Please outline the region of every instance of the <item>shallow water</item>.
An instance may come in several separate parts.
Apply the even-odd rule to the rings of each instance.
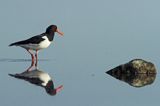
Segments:
[[[37,2],[32,0],[21,1],[19,0],[10,1],[6,0],[0,0],[0,10],[1,16],[0,23],[0,34],[1,38],[0,45],[0,65],[1,69],[0,74],[0,82],[1,86],[0,95],[0,106],[44,106],[48,105],[61,106],[135,106],[158,106],[160,103],[159,99],[160,95],[160,79],[159,75],[160,65],[160,51],[159,46],[160,32],[159,28],[160,22],[160,14],[158,14],[160,9],[160,1],[138,0],[131,1],[123,0],[78,0],[61,0],[57,1],[47,0],[47,2],[42,0]],[[64,32],[64,37],[61,37],[56,34],[53,44],[48,48],[39,52],[39,57],[38,68],[43,71],[48,73],[53,79],[55,87],[63,84],[63,89],[54,96],[48,95],[42,87],[36,86],[25,81],[16,79],[9,76],[8,74],[20,73],[28,69],[31,63],[29,54],[21,48],[15,47],[8,47],[9,44],[16,41],[26,39],[30,37],[44,32],[46,28],[52,24],[56,24],[61,31]],[[153,83],[144,87],[136,88],[129,85],[129,84],[116,79],[106,74],[106,71],[137,58],[139,58],[154,63],[157,71],[156,77]]]
[[[115,106],[118,105],[122,106],[127,105],[135,106],[133,105],[144,106],[148,106],[159,103],[158,96],[159,98],[159,92],[158,94],[159,88],[159,76],[158,74],[154,83],[141,88],[136,88],[129,85],[125,83],[115,79],[105,73],[105,70],[83,70],[82,67],[80,68],[77,67],[77,70],[58,70],[58,69],[55,64],[54,61],[39,61],[39,63],[38,68],[43,71],[49,73],[49,74],[53,79],[55,87],[56,86],[63,85],[63,89],[58,93],[54,96],[51,96],[47,94],[43,88],[33,85],[27,82],[22,80],[18,80],[9,76],[8,77],[8,73],[20,73],[26,70],[30,65],[30,61],[23,61],[19,62],[11,61],[3,61],[5,62],[1,62],[1,67],[3,67],[3,72],[1,75],[2,80],[0,81],[3,86],[1,86],[1,90],[0,92],[2,100],[1,103],[8,106],[12,105],[13,103],[17,105],[33,105],[33,104],[41,106],[46,104],[46,103],[51,105],[53,104],[57,106],[66,105],[75,106],[95,106],[102,105],[100,106],[109,105]]]

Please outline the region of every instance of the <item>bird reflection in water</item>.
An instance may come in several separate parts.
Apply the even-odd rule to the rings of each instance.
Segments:
[[[25,71],[21,73],[12,74],[8,74],[12,77],[16,77],[15,78],[27,81],[31,83],[32,84],[43,87],[46,91],[48,94],[53,96],[57,94],[63,87],[63,85],[61,85],[56,88],[54,88],[54,84],[52,79],[51,78],[48,73],[45,72],[38,69],[37,66],[35,66],[33,62],[32,62],[31,66]]]
[[[115,78],[125,82],[134,87],[138,87],[137,88],[152,84],[155,80],[156,76],[156,70],[153,64],[140,59],[136,59],[134,60],[133,60],[127,63],[114,68],[106,72],[108,74]]]

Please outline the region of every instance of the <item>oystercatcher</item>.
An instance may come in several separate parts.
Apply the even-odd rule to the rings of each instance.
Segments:
[[[20,79],[30,82],[32,84],[36,84],[34,85],[40,86],[44,88],[45,88],[46,92],[50,95],[56,95],[56,93],[58,93],[63,87],[63,85],[61,85],[56,88],[54,88],[54,84],[51,78],[48,73],[41,71],[40,70],[36,68],[37,69],[35,69],[31,71],[26,71],[21,73],[15,74],[9,74],[9,75],[18,79]]]
[[[34,54],[30,51],[32,50],[36,51],[35,55],[36,59],[36,63],[37,63],[38,57],[38,51],[42,49],[46,48],[50,45],[54,38],[55,33],[56,31],[59,35],[63,35],[63,32],[62,32],[58,29],[56,25],[50,25],[46,30],[46,32],[39,35],[34,36],[26,40],[22,40],[22,41],[15,42],[9,45],[10,46],[19,46],[25,49],[30,53],[32,58],[32,62],[34,62]]]

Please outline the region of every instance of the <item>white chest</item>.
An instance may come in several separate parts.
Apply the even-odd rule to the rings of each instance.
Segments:
[[[45,86],[46,86],[49,80],[51,80],[51,77],[46,73],[44,73],[40,75],[39,78],[43,81],[42,85]]]
[[[40,49],[47,48],[51,43],[45,35],[44,37],[41,37],[45,39],[45,40],[38,44],[38,48]]]

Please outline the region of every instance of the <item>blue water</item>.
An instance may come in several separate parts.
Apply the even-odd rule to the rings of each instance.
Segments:
[[[154,0],[153,1],[147,0],[136,0],[132,1],[124,0],[100,0],[96,1],[90,0],[64,0],[54,1],[50,0],[40,1],[26,0],[28,1],[13,0],[15,1],[2,0],[0,3],[0,11],[1,15],[0,24],[0,50],[1,48],[0,57],[0,65],[1,69],[0,74],[0,82],[1,86],[0,95],[0,106],[42,106],[46,105],[63,106],[116,106],[158,106],[160,103],[159,99],[160,95],[159,91],[160,87],[160,79],[159,75],[160,65],[160,51],[159,46],[160,32],[159,28],[160,22],[159,5],[160,1]],[[63,85],[63,88],[57,95],[53,96],[48,95],[43,88],[31,84],[25,81],[16,79],[7,75],[10,73],[20,73],[26,70],[31,65],[30,56],[24,49],[17,47],[8,47],[9,44],[16,41],[26,39],[30,37],[44,32],[46,28],[52,24],[56,24],[61,31],[64,32],[64,37],[55,36],[53,44],[48,48],[39,52],[39,59],[38,68],[46,72],[52,77],[55,86]],[[154,63],[157,70],[156,78],[153,84],[139,88],[133,87],[106,74],[105,72],[121,64],[123,64],[135,58],[140,58]]]
[[[148,106],[159,103],[158,96],[159,98],[159,74],[156,78],[155,82],[151,85],[146,86],[141,88],[135,88],[125,83],[115,79],[104,73],[108,69],[107,66],[102,70],[98,70],[84,64],[82,64],[86,67],[75,67],[69,66],[70,70],[68,69],[64,69],[62,63],[57,63],[53,60],[47,61],[39,61],[38,68],[43,71],[49,73],[53,80],[55,86],[63,85],[63,88],[57,95],[53,96],[48,95],[43,88],[33,85],[27,82],[22,80],[18,80],[9,76],[8,77],[8,73],[20,73],[26,70],[30,65],[30,61],[22,61],[18,62],[12,61],[1,61],[1,65],[3,73],[0,76],[2,80],[0,82],[3,86],[1,86],[1,92],[0,92],[2,100],[1,104],[9,106],[13,104],[18,105],[16,106],[23,105],[25,106],[30,105],[37,105],[42,106],[47,104],[49,105],[53,105],[59,106],[63,105],[72,106],[95,106],[102,105],[100,106],[110,105],[114,106],[118,105],[123,106],[132,104],[132,106],[136,105],[141,106]],[[11,59],[14,60],[16,59]]]

